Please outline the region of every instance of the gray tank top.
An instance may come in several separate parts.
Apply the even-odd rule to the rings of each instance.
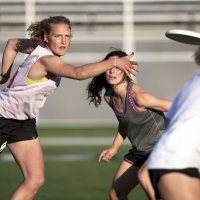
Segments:
[[[110,101],[110,105],[114,112],[118,120],[119,124],[119,132],[129,139],[132,145],[132,150],[137,154],[141,155],[145,155],[151,152],[153,145],[157,142],[160,137],[162,132],[163,132],[165,125],[165,116],[163,112],[155,110],[149,109],[148,109],[144,111],[140,111],[137,109],[135,101],[133,97],[132,91],[131,89],[134,83],[130,82],[128,86],[128,90],[127,92],[126,99],[125,112],[120,112],[117,108],[115,104],[114,97],[114,92],[111,92]]]

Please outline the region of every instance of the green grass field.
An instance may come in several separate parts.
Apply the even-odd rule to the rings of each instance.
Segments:
[[[115,159],[110,163],[97,162],[97,158],[102,149],[107,148],[107,146],[45,146],[43,147],[45,158],[49,156],[59,157],[61,155],[74,154],[79,153],[92,155],[91,159],[70,161],[62,160],[52,160],[46,159],[46,182],[44,187],[40,191],[35,200],[104,200],[108,199],[107,192],[109,188],[114,174],[121,161],[123,154],[128,150],[129,146],[123,145]],[[4,161],[0,160],[0,200],[8,200],[11,192],[22,179],[21,173],[15,162],[9,161]],[[39,129],[39,133],[41,137],[51,137],[76,136],[74,137],[83,136],[89,136],[93,137],[100,136],[115,136],[115,129],[111,128],[71,129],[50,129]],[[129,198],[136,200],[148,200],[142,189],[138,186],[135,190],[131,192]],[[2,155],[9,153],[6,149]]]

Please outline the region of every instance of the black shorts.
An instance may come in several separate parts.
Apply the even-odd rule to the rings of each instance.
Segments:
[[[125,161],[130,163],[138,167],[141,167],[147,159],[149,155],[149,154],[144,155],[136,153],[135,151],[131,149],[130,151],[129,149],[129,153],[127,153],[124,157],[124,159]]]
[[[0,152],[3,150],[7,142],[7,144],[8,144],[26,140],[30,140],[34,139],[38,137],[38,134],[36,128],[36,122],[35,118],[32,119],[22,120],[8,119],[0,117]]]
[[[197,168],[187,168],[183,169],[155,169],[151,170],[150,168],[149,173],[151,181],[151,182],[155,191],[156,199],[161,199],[157,185],[161,176],[166,174],[169,173],[176,172],[184,174],[192,177],[199,178],[200,178],[200,174]]]

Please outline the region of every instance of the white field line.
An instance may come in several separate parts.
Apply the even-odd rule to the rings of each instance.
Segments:
[[[107,146],[111,145],[113,140],[113,137],[40,137],[40,139],[42,146]],[[61,153],[59,154],[52,154],[44,155],[45,161],[79,161],[96,160],[98,159],[96,154],[94,153]],[[14,160],[11,154],[3,152],[0,155],[0,161],[7,161],[5,162],[11,161],[13,162]],[[130,145],[129,141],[125,140],[123,144],[124,145]]]
[[[85,136],[87,137],[40,137],[40,139],[42,146],[78,146],[98,146],[111,145],[114,138],[115,137],[91,137]],[[125,145],[130,144],[129,141],[125,140],[123,144]]]

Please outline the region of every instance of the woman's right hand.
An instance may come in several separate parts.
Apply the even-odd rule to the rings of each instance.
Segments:
[[[98,161],[100,162],[101,161],[110,162],[113,157],[117,152],[117,150],[111,147],[111,148],[104,150],[103,150],[99,156]]]
[[[138,71],[139,73],[138,67],[137,69],[138,63],[135,61],[133,61],[133,54],[123,57],[119,58],[117,58],[114,63],[114,66],[118,67],[120,70],[124,71],[126,75],[130,78],[131,78],[131,77],[130,73],[131,74],[135,76],[137,76]]]

